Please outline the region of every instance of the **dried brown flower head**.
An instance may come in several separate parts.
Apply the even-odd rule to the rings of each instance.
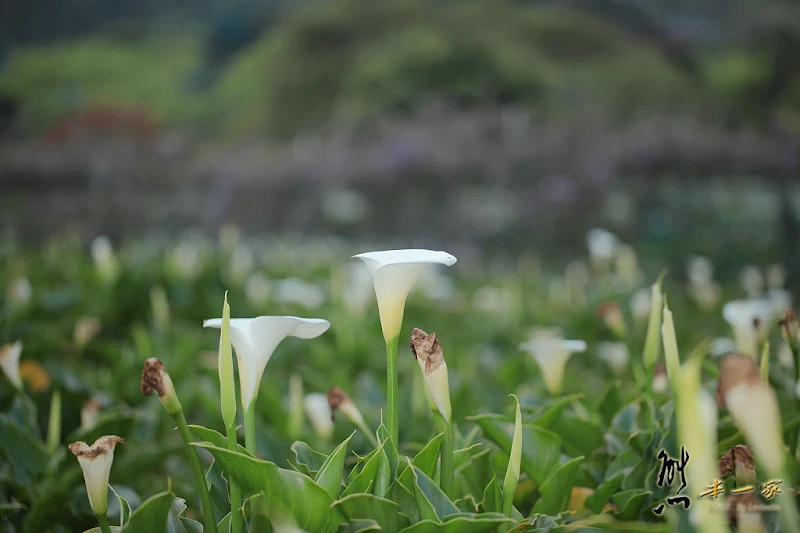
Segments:
[[[149,396],[154,389],[160,398],[164,395],[164,365],[159,359],[152,357],[145,361],[144,369],[142,374],[141,383],[141,390],[144,395]]]
[[[410,343],[411,350],[415,358],[424,362],[424,371],[427,376],[444,363],[444,357],[435,332],[429,335],[422,330],[415,327],[412,332]]]
[[[725,406],[725,396],[730,389],[742,383],[749,382],[758,382],[760,379],[760,373],[753,358],[748,356],[732,353],[728,353],[722,360],[720,364],[720,370],[717,391],[717,402],[720,407]]]

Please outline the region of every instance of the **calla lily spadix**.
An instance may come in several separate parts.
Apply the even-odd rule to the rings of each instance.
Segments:
[[[426,269],[435,264],[451,266],[458,260],[450,254],[442,251],[435,251],[420,249],[405,249],[362,253],[352,257],[362,259],[373,276],[373,282],[376,294],[384,337],[387,342],[396,338],[399,334],[402,323],[406,299],[413,286]]]
[[[587,346],[586,342],[579,340],[565,340],[551,332],[541,332],[537,333],[528,341],[520,344],[519,349],[529,352],[541,369],[546,388],[552,394],[559,394],[562,390],[565,367],[572,354],[586,351]]]
[[[257,394],[260,382],[268,362],[277,346],[287,337],[291,336],[303,339],[311,339],[322,335],[331,325],[327,320],[314,318],[302,318],[291,316],[262,316],[253,318],[230,319],[231,333],[231,342],[236,352],[239,370],[241,398],[243,410],[248,410]],[[221,328],[222,319],[217,318],[204,321],[203,327]]]

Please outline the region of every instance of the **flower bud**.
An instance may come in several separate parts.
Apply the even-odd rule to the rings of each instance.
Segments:
[[[430,393],[439,412],[449,424],[452,416],[447,366],[435,332],[429,335],[419,328],[413,328],[410,344],[411,351],[418,362],[424,377],[427,388]]]
[[[312,393],[306,395],[304,399],[304,405],[307,416],[316,434],[323,440],[329,440],[332,435],[334,430],[333,415],[326,395],[321,393]]]
[[[119,274],[119,264],[110,240],[107,236],[101,235],[92,240],[91,245],[91,256],[98,274],[102,281],[109,283],[115,282]]]
[[[783,336],[793,353],[797,353],[800,352],[800,327],[795,313],[793,309],[787,309],[783,318],[778,322],[781,327]]]
[[[327,398],[331,412],[332,420],[338,410],[354,425],[358,427],[362,427],[366,425],[363,417],[358,408],[349,396],[339,387],[332,387],[327,394]]]
[[[627,328],[626,323],[618,302],[611,300],[601,305],[598,309],[598,314],[606,325],[615,335],[618,339],[625,339],[627,335]]]
[[[0,346],[0,366],[9,380],[17,389],[22,390],[23,385],[20,373],[20,359],[22,348],[22,344],[20,340],[12,344]]]
[[[737,445],[730,448],[728,452],[720,458],[719,463],[720,476],[725,477],[731,474],[735,474],[737,486],[744,487],[756,484],[756,474],[753,453],[751,449],[745,445]]]
[[[93,428],[96,424],[99,417],[100,409],[100,402],[95,398],[91,398],[82,406],[81,413],[81,429],[85,431]]]
[[[83,473],[90,505],[95,515],[106,515],[108,507],[107,497],[108,487],[108,482],[116,444],[125,442],[121,437],[111,435],[100,437],[90,447],[83,441],[74,442],[67,447],[77,457]]]
[[[141,391],[145,396],[149,396],[155,390],[162,404],[170,416],[175,416],[181,412],[182,408],[174,388],[173,383],[169,375],[164,369],[163,363],[158,359],[153,357],[148,359],[145,363],[141,381]]]

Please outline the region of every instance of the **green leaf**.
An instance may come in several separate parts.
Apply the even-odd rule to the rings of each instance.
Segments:
[[[124,526],[129,519],[131,514],[131,508],[127,500],[120,495],[110,484],[109,488],[112,492],[116,498],[118,502],[120,510],[120,527]]]
[[[193,435],[198,439],[196,442],[209,442],[217,447],[223,448],[227,448],[227,438],[217,431],[197,425],[188,425]],[[240,452],[252,457],[252,455],[243,447],[237,444],[237,450]]]
[[[652,492],[644,489],[634,489],[618,493],[613,496],[614,503],[620,511],[614,515],[619,519],[625,521],[632,521],[639,517],[643,508],[647,505],[651,498]]]
[[[443,520],[445,516],[457,513],[459,513],[459,509],[449,499],[433,480],[416,467],[410,464],[414,478],[414,493],[420,513],[421,519]]]
[[[498,527],[504,524],[514,524],[512,520],[498,513],[492,513],[481,515],[472,515],[465,513],[459,513],[459,515],[449,518],[443,524],[433,520],[424,520],[400,531],[400,533],[491,533],[496,531]]]
[[[432,479],[435,475],[438,463],[440,449],[444,433],[440,433],[431,439],[415,456],[411,463],[422,471]],[[405,486],[409,487],[413,485],[413,478],[412,471],[407,467],[408,463],[399,467],[398,477]],[[454,465],[455,463],[455,452],[454,454]]]
[[[568,413],[564,413],[552,422],[550,429],[559,435],[563,444],[564,449],[567,454],[574,456],[582,455],[589,456],[604,445],[604,433],[602,427],[597,423],[574,414]]]
[[[618,491],[626,475],[620,472],[603,481],[598,487],[593,494],[589,495],[584,502],[584,506],[595,514],[599,514],[614,493]]]
[[[273,463],[225,449],[202,443],[192,445],[207,449],[220,464],[225,472],[237,481],[245,494],[252,494],[262,491],[266,494],[269,517],[288,515],[292,517],[298,526],[304,530],[322,533],[333,532],[344,519],[338,511],[330,509],[333,500],[325,489],[306,476],[298,472],[282,469]]]
[[[341,490],[344,468],[344,463],[348,445],[355,432],[354,432],[346,439],[330,454],[325,462],[320,468],[315,478],[315,482],[324,488],[330,495],[332,499],[337,499]]]
[[[527,424],[532,424],[549,429],[549,426],[563,411],[567,407],[575,401],[584,397],[585,393],[581,393],[562,397],[548,402],[541,406],[532,407],[528,406],[521,406],[526,413],[525,419]]]
[[[48,460],[48,456],[42,442],[36,438],[4,414],[0,414],[0,455],[4,456],[11,468],[14,478],[18,484],[25,486],[32,486],[36,478],[43,472]]]
[[[404,515],[399,515],[399,505],[393,501],[370,494],[354,494],[333,502],[333,506],[338,509],[350,521],[361,519],[371,519],[378,523],[383,531],[394,533],[408,525],[407,521],[400,521]]]
[[[131,514],[130,519],[121,530],[122,533],[167,533],[167,524],[168,516],[175,496],[172,492],[166,491],[150,497],[146,500]]]
[[[622,383],[619,381],[615,381],[614,383],[610,384],[601,397],[597,404],[599,412],[602,417],[604,422],[607,426],[611,424],[615,414],[619,411],[623,404],[623,400],[620,394],[620,390],[622,390]]]
[[[337,533],[359,533],[378,532],[382,531],[381,526],[373,520],[357,519],[341,525]]]
[[[386,497],[390,491],[392,480],[391,467],[384,447],[379,454],[378,466],[372,489],[372,493],[381,497]]]
[[[377,440],[379,443],[383,443],[386,455],[389,461],[392,477],[397,472],[399,461],[398,451],[395,446],[390,437],[388,430],[382,422],[376,431]]]
[[[215,459],[206,474],[206,478],[209,484],[209,491],[215,519],[218,522],[224,518],[230,512],[229,487],[228,482],[223,476],[223,469]]]
[[[272,531],[272,528],[268,513],[269,509],[267,503],[266,495],[262,492],[254,495],[247,500],[250,506],[249,525],[249,529],[250,533],[262,533]],[[222,533],[227,533],[223,531]]]
[[[314,478],[319,470],[327,459],[325,454],[315,451],[307,443],[300,441],[295,441],[291,446],[291,450],[295,453],[296,461],[296,465],[299,471],[313,478]]]
[[[400,512],[408,516],[411,522],[414,523],[419,521],[419,511],[413,491],[400,482],[399,478],[396,478],[392,485],[390,492],[392,500],[398,504]]]
[[[534,504],[533,512],[550,515],[556,515],[567,508],[571,493],[580,465],[583,460],[583,456],[572,459],[560,466],[539,488],[542,497]]]
[[[361,467],[357,474],[350,482],[342,494],[342,496],[347,496],[352,494],[368,492],[374,482],[380,466],[381,457],[384,447],[389,441],[387,440],[378,448],[372,451],[361,463]]]
[[[477,443],[465,448],[454,451],[454,471],[457,475],[462,471],[469,467],[475,460],[491,451],[489,447],[481,443]]]
[[[521,467],[522,445],[522,426],[521,411],[518,399],[514,396],[516,403],[516,410],[514,431],[509,459],[503,485],[503,507],[502,511],[504,515],[510,516],[511,511],[520,475]],[[533,431],[534,427],[529,428]]]
[[[500,512],[502,508],[502,495],[496,476],[493,476],[492,479],[486,487],[483,494],[482,507],[485,512]]]
[[[199,522],[182,516],[187,508],[185,499],[175,497],[172,502],[167,518],[167,533],[203,533],[203,526]]]

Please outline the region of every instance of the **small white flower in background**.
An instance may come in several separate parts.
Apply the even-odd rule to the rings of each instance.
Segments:
[[[727,337],[720,337],[713,339],[710,350],[713,357],[720,357],[728,353],[735,352],[737,351],[737,346],[736,342],[732,339]]]
[[[786,281],[786,271],[782,264],[772,264],[767,267],[766,272],[766,283],[768,288],[775,289],[783,288]]]
[[[240,242],[235,246],[231,252],[230,260],[228,266],[228,272],[231,280],[236,283],[241,283],[252,270],[255,263],[254,253],[251,247],[245,243]]]
[[[768,300],[756,299],[737,300],[726,303],[722,311],[724,318],[732,328],[739,352],[755,358],[758,354],[759,341],[767,333],[773,318],[773,304]]]
[[[450,254],[442,251],[435,251],[420,249],[405,249],[362,253],[354,256],[364,261],[373,277],[373,284],[376,294],[382,328],[385,340],[389,342],[399,335],[405,308],[405,302],[412,288],[422,274],[433,265],[438,264],[451,266],[457,262],[456,258]]]
[[[583,340],[564,340],[558,331],[552,328],[540,328],[534,330],[529,341],[520,344],[519,348],[529,353],[537,363],[541,370],[546,389],[552,394],[557,394],[561,392],[566,364],[573,353],[585,352],[587,345]]]
[[[323,289],[311,283],[302,280],[298,278],[286,278],[276,282],[273,289],[273,299],[278,302],[294,304],[297,304],[308,309],[317,309],[322,306],[325,302],[326,297]]]
[[[788,369],[792,369],[794,365],[793,354],[789,344],[784,342],[779,345],[777,356],[778,362],[784,367]]]
[[[690,283],[687,291],[690,296],[701,309],[706,310],[712,309],[718,305],[722,291],[718,283],[714,281],[707,281],[709,282],[697,283]]]
[[[363,315],[373,299],[375,292],[373,286],[372,274],[361,265],[354,263],[349,263],[344,265],[336,271],[335,277],[337,285],[331,287],[337,292],[338,296],[343,302],[345,307],[350,313],[358,315]]]
[[[597,344],[597,350],[598,356],[608,364],[617,375],[623,374],[628,367],[630,357],[627,345],[623,342],[602,342]]]
[[[90,246],[90,253],[97,272],[101,279],[106,282],[113,282],[117,279],[119,272],[119,267],[117,258],[110,240],[107,236],[101,235],[93,239]]]
[[[109,477],[114,457],[114,451],[116,444],[125,442],[121,437],[110,435],[112,436],[102,436],[89,447],[85,442],[79,441],[69,445],[69,449],[77,458],[82,469],[90,505],[95,515],[105,515],[108,509],[107,498]]]
[[[24,275],[13,279],[8,286],[7,292],[9,300],[14,304],[18,306],[24,306],[29,302],[32,296],[32,287],[28,279]]]
[[[586,242],[592,263],[597,268],[605,269],[615,256],[620,243],[618,237],[607,230],[600,228],[593,228],[587,232],[586,238]]]
[[[180,240],[168,257],[168,261],[170,269],[183,279],[191,280],[195,279],[201,274],[204,269],[207,256],[207,248],[203,242],[197,238],[193,237]]]
[[[751,264],[742,269],[740,276],[740,282],[743,289],[749,298],[759,298],[764,292],[765,283],[763,275],[759,269]]]
[[[668,377],[665,372],[661,372],[656,374],[653,379],[652,385],[652,389],[654,393],[662,395],[668,391],[669,386],[669,382]]]
[[[73,329],[73,340],[76,346],[80,349],[84,348],[86,345],[98,335],[102,328],[102,324],[98,318],[93,316],[84,316],[77,320]]]
[[[792,308],[792,296],[790,291],[782,288],[770,288],[767,294],[769,299],[772,303],[773,309],[773,316],[776,318],[782,318],[788,309]]]
[[[269,300],[271,292],[271,285],[269,280],[262,272],[255,272],[248,276],[244,284],[245,295],[251,305],[255,307],[259,307],[267,303]]]
[[[236,353],[238,364],[242,406],[245,413],[257,395],[259,385],[268,362],[279,344],[287,337],[292,336],[304,339],[310,339],[318,337],[328,330],[330,324],[327,320],[303,318],[288,316],[261,316],[254,318],[240,318],[230,319],[230,330],[231,342]],[[222,319],[216,318],[204,321],[203,327],[222,328]]]
[[[0,366],[9,380],[17,389],[22,390],[23,386],[22,380],[20,374],[20,358],[22,350],[22,344],[20,340],[12,344],[0,346]]]
[[[489,314],[505,317],[509,316],[513,311],[515,304],[515,299],[508,289],[504,287],[486,286],[479,287],[472,296],[472,307],[476,310]]]
[[[81,430],[89,430],[96,426],[100,411],[100,402],[95,398],[91,398],[83,404],[80,415],[81,419]]]
[[[697,255],[693,255],[688,258],[686,267],[687,276],[691,284],[697,284],[701,285],[713,281],[713,264],[709,258]]]
[[[637,255],[635,249],[631,246],[627,244],[621,244],[618,248],[615,260],[616,271],[615,274],[615,282],[621,291],[628,291],[642,284],[643,274],[639,268]]]
[[[304,406],[306,414],[316,434],[323,440],[328,440],[332,436],[334,429],[333,414],[329,404],[326,394],[318,393],[310,393],[305,396],[304,401]]]
[[[647,323],[650,314],[651,298],[651,289],[647,287],[637,290],[632,296],[630,302],[630,307],[633,318],[638,322],[643,323]]]

